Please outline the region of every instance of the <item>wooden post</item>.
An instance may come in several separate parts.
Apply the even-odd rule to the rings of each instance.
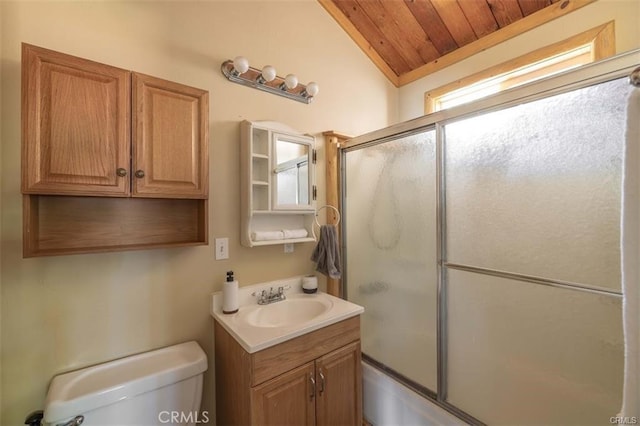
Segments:
[[[335,207],[340,211],[340,215],[342,215],[340,188],[340,166],[339,149],[340,145],[350,137],[338,134],[332,131],[328,131],[323,133],[325,137],[326,189],[326,204]],[[342,295],[342,291],[341,280],[329,278],[327,278],[327,293],[339,297]],[[338,215],[333,209],[326,209],[326,224],[337,224]],[[342,248],[342,236],[338,229],[338,237],[340,244]]]

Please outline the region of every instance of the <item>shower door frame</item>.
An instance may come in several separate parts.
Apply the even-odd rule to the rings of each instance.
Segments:
[[[506,108],[582,88],[629,76],[640,64],[640,48],[607,59],[512,89],[463,105],[437,112],[340,142],[340,146],[330,151],[336,153],[336,158],[326,158],[327,173],[338,173],[338,187],[327,186],[327,199],[339,199],[341,211],[340,229],[343,258],[343,278],[340,284],[343,298],[347,298],[346,276],[347,262],[346,241],[346,156],[347,152],[387,142],[404,136],[435,129],[436,135],[436,200],[437,310],[436,340],[437,346],[437,393],[430,389],[424,389],[398,377],[405,384],[439,406],[471,424],[484,424],[447,401],[447,324],[446,305],[447,301],[445,273],[447,269],[463,270],[501,277],[533,282],[539,284],[563,288],[571,288],[621,298],[623,292],[561,281],[467,266],[447,262],[446,255],[445,167],[443,151],[444,139],[443,126],[450,122]],[[376,366],[393,376],[393,370],[385,366]],[[328,169],[337,166],[338,171]]]

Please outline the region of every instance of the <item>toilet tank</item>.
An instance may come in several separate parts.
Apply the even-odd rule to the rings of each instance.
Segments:
[[[184,343],[112,361],[56,376],[52,380],[47,395],[44,410],[44,425],[62,424],[79,416],[84,416],[83,426],[102,425],[106,426],[193,425],[209,422],[208,413],[199,411],[202,393],[203,373],[207,368],[207,359],[205,353],[195,341]]]

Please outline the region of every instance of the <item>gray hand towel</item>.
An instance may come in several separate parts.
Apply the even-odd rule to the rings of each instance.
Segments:
[[[336,227],[333,225],[322,225],[320,228],[320,235],[319,240],[312,254],[311,259],[312,261],[317,263],[316,270],[317,271],[333,279],[339,279],[341,276],[341,266]]]

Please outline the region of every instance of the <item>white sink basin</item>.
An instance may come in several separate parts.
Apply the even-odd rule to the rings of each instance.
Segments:
[[[333,302],[325,298],[321,299],[309,297],[295,295],[290,297],[285,300],[266,305],[258,305],[252,309],[247,309],[240,311],[238,319],[256,327],[284,327],[308,322],[325,313],[333,306]]]
[[[286,279],[242,287],[238,291],[239,311],[232,314],[224,314],[222,310],[222,292],[213,293],[211,313],[218,323],[249,353],[253,353],[302,335],[361,314],[365,309],[355,304],[319,291],[314,294],[304,294],[302,290],[302,277],[294,277]],[[258,305],[254,294],[280,287],[287,288],[285,300],[266,305]]]

